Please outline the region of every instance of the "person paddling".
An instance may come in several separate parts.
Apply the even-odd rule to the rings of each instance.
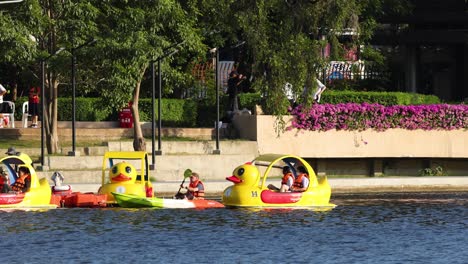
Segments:
[[[187,193],[185,194],[186,198],[190,200],[197,199],[204,199],[205,191],[204,185],[201,180],[200,182],[199,175],[199,174],[193,171],[190,177],[190,181],[189,185],[184,187],[182,183],[180,187],[183,188],[187,189]]]

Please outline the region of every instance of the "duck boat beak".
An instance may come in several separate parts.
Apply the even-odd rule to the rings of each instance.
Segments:
[[[240,183],[243,181],[237,177],[233,175],[229,177],[226,177],[226,180],[230,181],[236,184],[239,183]]]
[[[114,181],[120,182],[127,181],[131,180],[131,177],[126,176],[122,174],[120,174],[112,178],[113,182]]]

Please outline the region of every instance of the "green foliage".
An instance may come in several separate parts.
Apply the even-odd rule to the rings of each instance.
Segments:
[[[241,110],[245,108],[253,112],[255,108],[256,105],[262,105],[262,99],[260,93],[241,93],[239,96],[239,107]]]
[[[425,95],[412,93],[392,92],[367,92],[345,91],[326,91],[326,95],[322,96],[321,101],[323,103],[329,103],[333,104],[353,102],[354,103],[375,103],[387,106],[394,105],[408,105],[431,104],[436,104],[441,102],[438,97],[431,95]]]
[[[171,99],[163,98],[161,108],[162,124],[167,127],[212,127],[213,123],[216,119],[216,107],[215,100],[207,99],[200,100],[182,99]],[[364,92],[342,91],[327,91],[326,95],[322,97],[322,102],[334,104],[351,102],[358,103],[376,103],[387,106],[394,105],[405,105],[434,104],[441,103],[437,96],[395,92]],[[86,98],[78,97],[76,100],[76,121],[117,121],[120,108],[115,108],[108,102],[104,101],[100,98]],[[240,109],[247,109],[253,112],[256,105],[260,105],[264,108],[265,101],[259,93],[241,93],[239,96],[239,105]],[[58,121],[72,121],[71,98],[59,98],[58,101],[59,114]],[[151,122],[151,99],[146,98],[139,101],[140,117],[141,121],[146,122]],[[220,118],[223,119],[227,110],[228,102],[228,97],[223,94],[220,98]],[[22,97],[17,99],[15,116],[16,120],[21,120],[22,116],[21,112],[23,102],[27,101],[27,97]],[[157,119],[158,100],[155,100],[155,118]],[[289,102],[280,110],[286,113]]]
[[[99,1],[95,4],[101,12],[98,19],[103,22],[98,26],[99,33],[103,38],[99,48],[98,58],[101,63],[101,71],[108,77],[98,85],[99,93],[116,107],[122,106],[131,98],[139,95],[139,86],[151,61],[161,57],[165,57],[161,62],[161,67],[164,72],[163,81],[169,83],[164,87],[176,87],[190,83],[191,77],[189,72],[187,59],[191,58],[187,54],[192,53],[196,54],[205,48],[201,41],[198,31],[195,27],[196,20],[184,8],[179,1],[171,0],[163,1],[134,1],[125,4],[118,1]],[[184,42],[176,59],[172,56],[167,56],[167,52],[173,51],[177,48],[166,49],[177,43]],[[189,12],[197,12],[192,5],[188,5]]]
[[[85,98],[79,97],[75,99],[76,105],[75,107],[76,111],[75,115],[76,121],[107,121],[111,115],[113,111],[112,109],[104,107],[105,103],[104,105],[100,98]],[[58,98],[58,108],[60,109],[58,112],[58,120],[63,121],[72,121],[72,102],[71,98]]]
[[[442,166],[438,165],[430,168],[425,168],[419,171],[420,176],[446,176],[448,175],[444,168]]]
[[[356,0],[344,1],[311,1],[257,0],[255,1],[236,1],[232,6],[236,10],[234,18],[236,20],[238,29],[246,43],[246,47],[254,76],[253,88],[265,95],[264,109],[266,113],[280,115],[284,113],[283,109],[289,104],[282,91],[285,83],[292,83],[293,94],[300,95],[303,87],[314,87],[315,79],[318,75],[318,70],[326,63],[321,55],[323,47],[329,42],[333,43],[331,59],[341,59],[343,55],[342,45],[338,41],[338,37],[345,31],[350,29],[361,33],[352,38],[368,37],[375,24],[369,15],[362,20],[357,19],[363,11],[370,10],[367,6],[375,6],[382,1],[360,1]],[[310,95],[300,99],[301,103],[307,105],[312,103]],[[361,31],[359,25],[362,23],[366,32]]]

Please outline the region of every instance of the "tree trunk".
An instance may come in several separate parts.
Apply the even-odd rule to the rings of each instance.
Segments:
[[[58,85],[59,83],[55,77],[52,73],[48,73],[47,76],[46,87],[49,87],[44,92],[45,98],[41,98],[45,101],[44,117],[43,124],[45,126],[46,144],[48,154],[54,154],[58,152],[59,148],[58,128],[57,126],[58,110],[57,103],[58,105],[58,100],[57,96],[58,92]]]
[[[141,80],[144,74],[145,70],[143,70],[141,74],[141,78],[140,79],[136,84],[136,86],[133,93],[133,103],[131,107],[132,114],[134,118],[133,124],[134,136],[133,147],[135,151],[146,151],[146,146],[145,139],[143,135],[140,123],[139,112],[138,104],[139,100],[139,95],[141,83]]]

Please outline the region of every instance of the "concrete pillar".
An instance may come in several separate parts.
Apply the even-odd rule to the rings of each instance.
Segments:
[[[383,168],[383,160],[381,159],[371,159],[369,163],[370,163],[370,171],[369,175],[372,177],[378,177],[383,176],[384,173]]]
[[[416,93],[417,91],[417,74],[418,54],[418,50],[417,46],[409,44],[406,47],[406,91]]]
[[[327,165],[326,167],[327,162],[326,159],[318,159],[316,163],[315,169],[314,167],[317,176],[326,176],[326,171]]]

